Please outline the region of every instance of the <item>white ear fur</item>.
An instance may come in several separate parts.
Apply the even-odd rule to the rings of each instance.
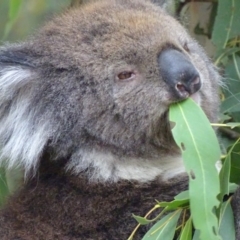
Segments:
[[[6,99],[10,99],[15,91],[20,88],[26,84],[28,80],[31,75],[30,71],[28,70],[23,69],[19,67],[7,67],[0,70],[0,85],[1,97],[3,97]]]
[[[36,167],[40,156],[45,145],[48,139],[46,128],[47,128],[47,124],[36,120],[34,108],[31,105],[31,82],[32,74],[31,70],[18,67],[3,67],[0,70],[0,150],[0,164],[2,163],[6,164],[8,168],[22,166],[27,172]]]

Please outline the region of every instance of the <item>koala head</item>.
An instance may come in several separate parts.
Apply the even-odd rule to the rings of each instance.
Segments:
[[[84,172],[91,180],[114,181],[121,179],[136,179],[140,181],[146,181],[158,175],[168,178],[183,171],[179,150],[173,141],[168,120],[168,109],[170,104],[191,97],[201,106],[211,121],[215,120],[218,106],[218,94],[219,76],[201,48],[188,34],[180,24],[161,9],[149,1],[137,0],[103,0],[90,3],[76,9],[69,10],[47,24],[33,37],[23,43],[3,46],[0,50],[0,128],[1,161],[11,167],[16,165],[23,166],[27,172],[36,169],[44,153],[49,153],[53,162],[63,158],[67,160],[66,171],[72,171],[77,174]],[[146,180],[142,175],[148,171]]]

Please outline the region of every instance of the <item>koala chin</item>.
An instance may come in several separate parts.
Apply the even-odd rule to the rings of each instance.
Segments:
[[[183,166],[180,152],[172,137],[168,117],[169,104],[191,97],[200,105],[211,121],[216,120],[219,102],[218,95],[219,75],[201,47],[193,40],[182,26],[159,6],[150,1],[142,0],[100,0],[87,3],[78,8],[69,9],[49,22],[32,37],[23,43],[5,45],[0,48],[0,142],[1,150],[0,161],[8,168],[22,168],[25,172],[25,184],[9,199],[6,205],[0,212],[0,240],[7,240],[96,240],[125,240],[137,224],[131,214],[143,215],[153,206],[155,198],[161,201],[172,200],[175,195],[187,188],[188,180]],[[134,239],[141,239],[147,229],[142,227]]]

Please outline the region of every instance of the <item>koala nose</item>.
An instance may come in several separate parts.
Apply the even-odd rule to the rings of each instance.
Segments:
[[[179,51],[174,49],[165,49],[159,54],[158,60],[160,71],[164,81],[169,85],[174,95],[178,100],[182,100],[187,98],[191,95],[198,91],[201,87],[201,82],[200,77],[198,72],[186,55]]]

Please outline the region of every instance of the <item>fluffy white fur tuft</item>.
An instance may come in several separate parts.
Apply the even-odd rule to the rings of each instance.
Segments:
[[[39,122],[37,123],[33,123],[34,119],[34,111],[30,106],[31,102],[30,98],[31,90],[31,71],[29,70],[18,67],[7,67],[0,70],[0,96],[1,94],[0,103],[0,146],[1,150],[0,157],[0,163],[4,163],[9,167],[23,166],[27,173],[31,169],[35,168],[38,162],[39,157],[48,139],[46,128],[48,124]]]
[[[73,160],[68,163],[67,169],[72,171],[78,174],[82,172],[88,171],[88,176],[91,181],[95,181],[106,182],[106,181],[115,182],[122,179],[132,181],[130,180],[135,180],[141,182],[146,182],[154,180],[156,177],[160,177],[164,180],[167,180],[185,172],[181,156],[175,156],[161,157],[154,159],[128,158],[118,157],[108,152],[106,153],[102,151],[90,150],[82,150],[76,154],[78,156],[73,156]],[[89,167],[92,169],[89,172]]]

